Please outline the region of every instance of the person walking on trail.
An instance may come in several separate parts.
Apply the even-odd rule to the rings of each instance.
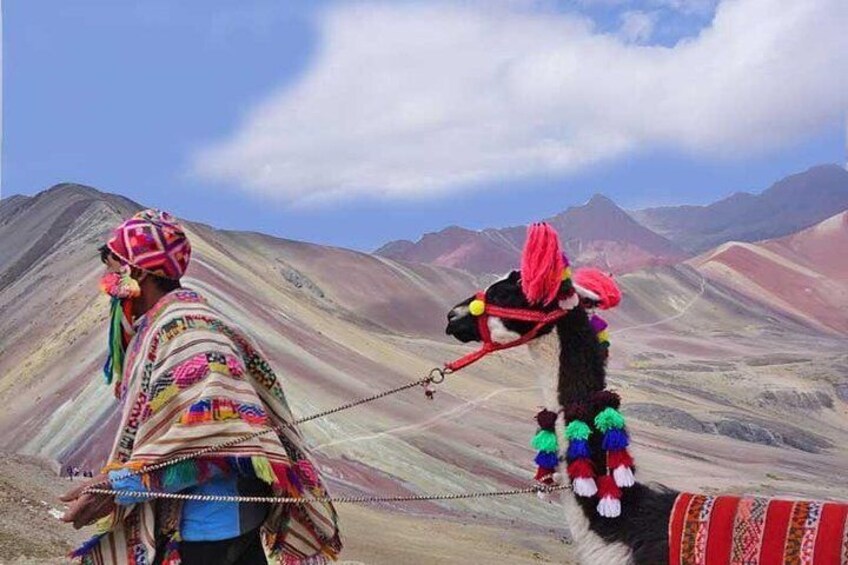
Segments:
[[[336,511],[331,503],[313,501],[295,504],[214,502],[132,496],[134,492],[176,492],[200,495],[280,496],[314,499],[328,494],[296,428],[288,425],[294,421],[279,380],[255,345],[198,292],[182,287],[180,282],[190,262],[191,248],[186,232],[168,213],[146,209],[118,226],[100,253],[107,270],[101,281],[102,289],[112,297],[108,357],[104,371],[122,405],[121,421],[108,464],[101,474],[68,492],[61,500],[70,505],[62,520],[79,528],[97,521],[99,533],[71,554],[86,564],[193,564],[249,565],[267,563],[266,551],[283,565],[320,564],[336,559],[342,547]],[[155,471],[137,474],[142,468],[272,427],[280,429]],[[113,496],[84,492],[94,485],[123,492]]]

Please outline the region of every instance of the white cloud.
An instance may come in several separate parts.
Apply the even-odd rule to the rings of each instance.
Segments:
[[[623,12],[620,17],[621,21],[621,26],[619,30],[619,36],[628,43],[644,43],[650,40],[653,34],[658,18],[657,13],[649,13],[636,10]]]
[[[359,195],[402,198],[425,197],[463,190],[475,184],[546,172],[567,173],[638,149],[671,148],[702,156],[743,156],[791,144],[841,117],[848,101],[848,78],[843,61],[848,49],[848,3],[843,0],[727,0],[719,6],[711,26],[698,35],[671,48],[630,44],[612,35],[598,33],[588,20],[569,15],[485,8],[482,4],[341,4],[324,13],[320,21],[320,44],[313,62],[296,85],[274,92],[248,113],[232,136],[202,149],[194,156],[193,169],[204,178],[234,182],[253,192],[293,202],[313,202]]]

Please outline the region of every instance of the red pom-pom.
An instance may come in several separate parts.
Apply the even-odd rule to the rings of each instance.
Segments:
[[[558,414],[558,413],[545,409],[536,414],[536,418],[538,425],[541,429],[545,430],[554,431]]]
[[[611,451],[607,453],[607,465],[610,469],[614,469],[620,466],[624,466],[632,468],[634,465],[634,461],[632,457],[625,448],[621,450]]]
[[[522,290],[529,303],[546,305],[555,300],[560,290],[562,279],[562,272],[565,266],[558,235],[554,228],[545,223],[535,223],[528,228],[526,241],[522,255],[521,270],[521,278]]]
[[[555,472],[555,469],[548,468],[544,467],[538,467],[534,478],[536,481],[545,482],[548,480],[553,481],[552,477]]]
[[[601,498],[607,497],[615,499],[620,499],[622,494],[621,490],[615,482],[614,478],[610,475],[603,475],[597,479],[598,491],[598,497]]]
[[[573,280],[575,285],[591,292],[598,296],[598,308],[603,309],[609,309],[618,305],[621,300],[621,292],[611,275],[594,268],[582,268],[575,271],[573,275]]]
[[[595,470],[592,461],[588,459],[577,459],[568,465],[567,470],[569,477],[573,479],[580,478],[591,478],[595,477]]]

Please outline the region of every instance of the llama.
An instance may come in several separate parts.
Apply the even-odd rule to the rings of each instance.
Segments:
[[[609,485],[614,478],[608,468],[613,447],[606,443],[604,421],[594,419],[609,406],[618,409],[618,397],[606,391],[606,344],[598,339],[597,322],[589,314],[597,307],[610,306],[608,296],[618,292],[611,278],[592,270],[571,273],[555,232],[546,224],[536,224],[529,229],[520,271],[515,271],[449,310],[446,333],[464,343],[482,341],[484,353],[527,342],[532,356],[542,365],[542,351],[555,347],[560,366],[539,376],[548,418],[546,423],[540,418],[540,427],[552,429],[553,413],[564,413],[565,424],[578,420],[596,424],[584,442],[593,472],[589,482],[571,473],[575,452],[571,449],[544,466],[567,462],[573,488],[560,494],[561,505],[581,563],[609,565],[624,564],[723,564],[794,563],[815,565],[848,563],[848,505],[799,501],[795,502],[727,496],[711,497],[678,492],[660,485],[649,486],[634,480],[632,474],[614,477],[620,488]],[[549,485],[567,480],[558,473],[546,476],[541,466],[536,478]],[[557,320],[544,325],[527,320],[526,312],[542,313]],[[601,483],[605,481],[614,494],[608,495]]]

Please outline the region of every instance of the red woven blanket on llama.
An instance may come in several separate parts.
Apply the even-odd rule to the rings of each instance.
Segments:
[[[848,504],[826,502],[794,501],[732,496],[711,496],[682,493],[676,498],[669,524],[669,565],[829,565],[848,564]]]

